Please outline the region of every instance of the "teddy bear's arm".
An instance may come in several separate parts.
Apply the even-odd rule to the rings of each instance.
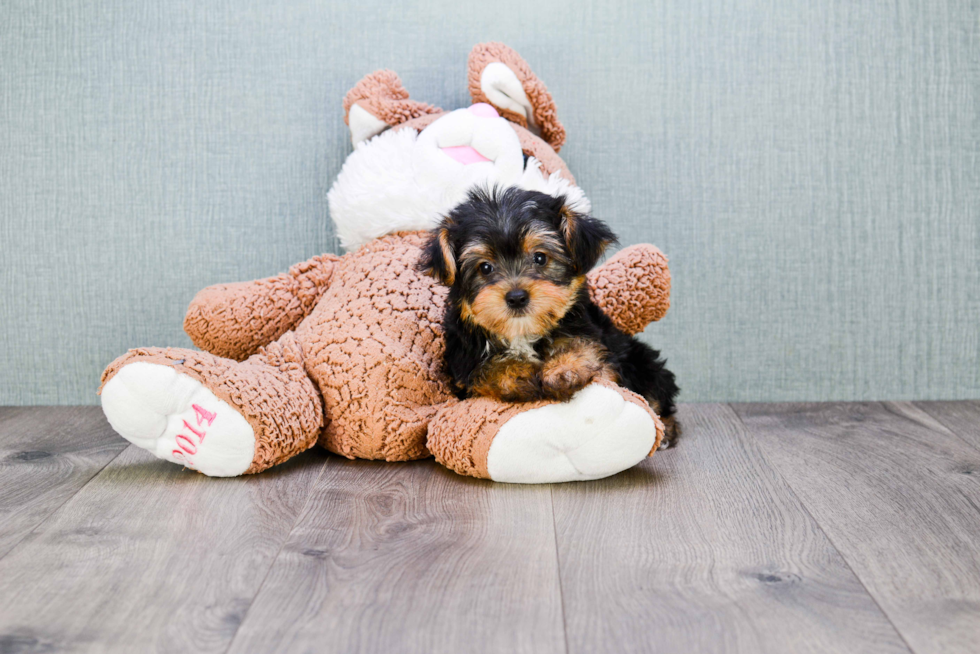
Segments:
[[[210,286],[198,292],[188,307],[184,322],[184,329],[196,346],[215,355],[240,360],[245,359],[298,325],[314,307],[322,294],[329,286],[335,267],[340,258],[334,255],[324,254],[293,266],[288,271],[277,276],[253,281]]]
[[[667,259],[658,248],[649,244],[639,244],[625,248],[588,274],[589,287],[591,299],[614,323],[618,328],[631,335],[639,333],[651,322],[661,319],[669,308],[671,279]]]

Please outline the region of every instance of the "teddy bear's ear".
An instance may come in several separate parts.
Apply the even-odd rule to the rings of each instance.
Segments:
[[[389,70],[380,70],[363,77],[346,95],[343,102],[345,114],[345,122],[350,128],[352,143],[355,145],[372,137],[389,128],[423,115],[442,113],[441,109],[425,103],[410,100],[408,94],[397,75]]]
[[[499,110],[502,116],[541,136],[557,153],[565,141],[565,130],[558,119],[554,101],[543,82],[533,73],[527,63],[512,49],[501,43],[490,42],[476,45],[469,55],[468,64],[469,90],[474,103],[483,102],[491,104]]]

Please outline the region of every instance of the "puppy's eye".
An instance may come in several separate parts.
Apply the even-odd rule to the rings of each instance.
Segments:
[[[546,264],[548,259],[544,253],[538,252],[533,254],[533,261],[535,265],[542,266]]]
[[[490,263],[484,262],[479,265],[479,269],[480,273],[484,275],[488,275],[493,272],[494,268]]]

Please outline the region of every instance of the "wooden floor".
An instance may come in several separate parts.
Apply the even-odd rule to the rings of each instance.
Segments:
[[[680,413],[687,432],[679,446],[607,481],[547,486],[508,486],[460,477],[429,461],[395,464],[343,460],[316,450],[254,478],[210,479],[153,458],[114,435],[97,408],[0,408],[0,652],[116,651],[121,652],[640,652],[914,652],[925,654],[980,651],[980,402],[777,405],[686,405]]]

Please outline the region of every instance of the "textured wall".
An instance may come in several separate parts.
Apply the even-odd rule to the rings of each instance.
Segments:
[[[464,14],[453,0],[414,3],[368,2],[113,0],[103,3],[3,1],[0,34],[0,403],[93,403],[100,370],[113,357],[137,345],[189,345],[180,328],[184,308],[196,290],[208,284],[271,275],[311,255],[336,249],[324,195],[349,149],[340,98],[362,75],[382,66],[396,69],[415,98],[452,108],[466,104],[465,57],[473,43],[494,38],[516,47],[550,86],[570,136],[563,154],[602,216],[614,225],[625,243],[650,240],[670,254],[675,278],[674,307],[645,337],[666,351],[689,401],[979,397],[980,378],[980,6],[964,1],[750,0],[742,3],[681,0],[478,3]]]

